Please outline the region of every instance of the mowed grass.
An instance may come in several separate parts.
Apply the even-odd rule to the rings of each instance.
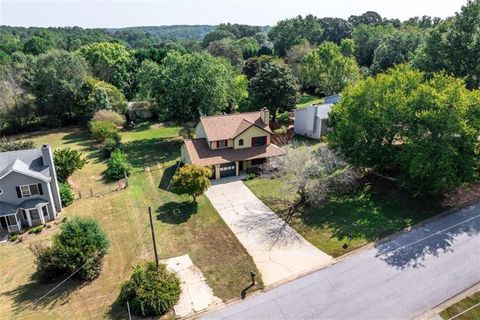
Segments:
[[[225,300],[239,297],[242,290],[250,284],[249,271],[256,271],[253,261],[214,209],[206,197],[200,197],[197,205],[193,205],[189,197],[175,194],[164,189],[179,156],[178,128],[161,126],[149,123],[140,130],[121,133],[127,155],[134,163],[134,172],[129,179],[129,188],[99,197],[84,197],[65,209],[57,223],[64,217],[86,216],[95,218],[107,233],[112,246],[105,259],[100,277],[91,283],[80,283],[68,281],[36,306],[31,305],[55,285],[39,285],[31,279],[34,269],[33,255],[28,247],[39,242],[48,244],[53,233],[57,231],[58,225],[53,224],[53,228],[37,236],[32,237],[20,243],[0,243],[0,274],[0,319],[101,319],[106,318],[127,319],[126,308],[115,303],[122,283],[130,277],[132,268],[136,264],[154,257],[147,210],[151,206],[154,216],[154,225],[160,259],[188,254],[205,275],[207,283],[213,288],[215,295]],[[102,189],[106,183],[100,176],[106,165],[85,133],[79,127],[28,135],[39,145],[47,142],[55,148],[67,146],[79,150],[89,159],[89,163],[73,176],[73,181],[81,188],[92,186]],[[143,171],[144,158],[138,146],[144,147],[151,165]]]
[[[301,95],[299,100],[297,104],[296,103],[296,108],[300,109],[311,105],[314,104],[316,104],[323,103],[324,99],[317,96],[304,93],[304,94]]]
[[[439,212],[440,208],[430,207],[421,201],[393,192],[388,192],[367,184],[354,193],[343,195],[333,196],[320,207],[310,207],[300,206],[293,216],[289,216],[288,210],[298,199],[294,189],[288,185],[281,179],[256,179],[245,182],[255,195],[274,211],[276,212],[311,243],[323,251],[335,257],[339,256],[361,247],[369,243],[424,220]],[[344,248],[345,243],[349,246]]]
[[[466,312],[459,316],[454,319],[461,320],[475,320],[480,319],[480,303],[480,292],[478,292],[460,301],[449,307],[440,313],[440,315],[443,319],[447,320],[465,311],[466,311]],[[469,308],[473,308],[467,311],[465,310],[469,309]]]

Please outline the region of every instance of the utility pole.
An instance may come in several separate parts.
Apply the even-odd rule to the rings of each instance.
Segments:
[[[131,320],[131,316],[129,303],[127,300],[127,304],[128,316],[129,320]]]
[[[154,250],[155,255],[155,259],[157,267],[159,267],[159,263],[157,250],[155,236],[152,217],[151,207],[148,208],[149,213],[150,225],[152,237]]]

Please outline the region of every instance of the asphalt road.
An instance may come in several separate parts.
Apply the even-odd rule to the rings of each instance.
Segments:
[[[412,319],[431,309],[451,297],[480,282],[480,202],[459,211],[436,219],[421,227],[397,236],[391,240],[354,254],[329,267],[275,288],[265,293],[258,294],[205,315],[202,319],[276,319],[383,319]]]

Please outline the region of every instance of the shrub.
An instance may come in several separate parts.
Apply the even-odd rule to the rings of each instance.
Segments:
[[[20,234],[18,233],[11,233],[8,235],[9,241],[13,242],[17,240],[18,238],[19,240]]]
[[[15,140],[4,137],[0,139],[0,152],[15,151],[20,150],[33,149],[34,145],[33,141],[29,140]]]
[[[39,225],[41,226],[37,226],[30,229],[28,233],[31,234],[37,234],[41,233],[44,227],[43,225]]]
[[[181,291],[179,279],[175,273],[168,271],[165,265],[161,264],[157,267],[155,262],[150,261],[143,265],[139,265],[134,268],[131,279],[123,284],[119,296],[119,302],[123,304],[129,301],[131,312],[139,316],[149,317],[162,315],[170,311],[179,299]]]
[[[119,132],[117,126],[114,124],[110,122],[104,121],[90,121],[90,129],[93,139],[100,143],[105,141],[108,138],[112,138],[120,140]]]
[[[88,160],[81,158],[81,154],[79,151],[68,148],[63,149],[59,149],[54,151],[54,161],[58,179],[61,181],[65,181],[77,170],[81,170]]]
[[[110,157],[113,151],[117,149],[121,149],[121,143],[119,139],[113,138],[108,138],[102,143],[101,148],[103,153],[105,157]]]
[[[75,198],[74,192],[73,191],[71,187],[67,182],[62,182],[64,183],[60,183],[60,186],[59,191],[62,204],[62,206],[68,206],[72,204]]]
[[[196,198],[205,192],[211,184],[210,179],[212,174],[211,169],[195,165],[186,165],[177,171],[172,180],[172,186],[177,192],[187,194],[193,197],[193,202],[196,202]]]
[[[72,273],[82,267],[74,276],[75,279],[90,281],[95,279],[100,273],[103,258],[107,253],[109,246],[109,242],[107,236],[104,231],[100,228],[95,220],[88,218],[75,217],[62,224],[59,233],[53,236],[53,244],[49,247],[35,247],[32,251],[34,252],[36,265],[36,274],[39,281],[48,282]]]
[[[121,125],[125,122],[125,118],[123,116],[116,112],[112,110],[100,110],[95,113],[95,114],[92,119],[93,122],[101,121],[108,122],[115,124],[116,126],[120,126]]]
[[[111,179],[115,179],[117,180],[123,178],[125,174],[129,175],[130,173],[131,167],[122,150],[116,149],[111,154],[110,158],[107,162],[107,169],[105,172],[106,176]]]

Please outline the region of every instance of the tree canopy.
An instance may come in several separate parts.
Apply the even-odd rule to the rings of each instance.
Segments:
[[[404,187],[416,195],[438,195],[452,191],[461,184],[477,178],[480,125],[480,92],[467,90],[463,81],[441,74],[436,74],[429,78],[425,74],[406,65],[400,65],[382,74],[362,80],[344,90],[340,103],[334,106],[330,116],[330,124],[333,130],[328,137],[329,144],[344,155],[353,165],[372,168],[377,171],[397,175]]]

